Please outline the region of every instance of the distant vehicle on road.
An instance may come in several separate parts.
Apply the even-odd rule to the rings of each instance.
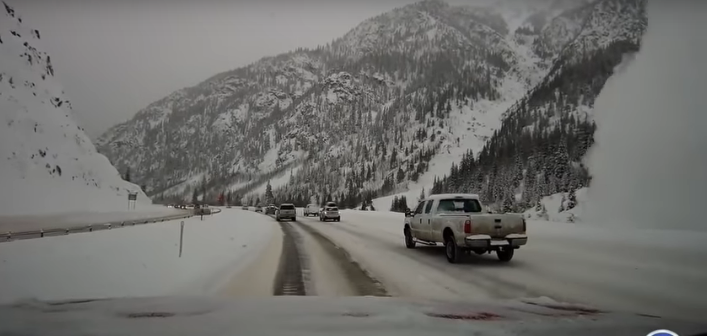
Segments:
[[[514,255],[514,250],[527,244],[526,223],[522,216],[515,214],[499,214],[483,213],[483,207],[477,194],[443,194],[431,196],[419,203],[415,210],[407,212],[404,227],[405,244],[407,248],[414,248],[417,242],[429,245],[435,245],[440,242],[445,245],[446,257],[451,264],[460,262],[463,254],[473,252],[479,254],[489,253],[495,251],[500,261],[507,262],[511,260]]]
[[[263,210],[262,206],[258,205],[255,208],[255,212],[261,212],[262,214]]]
[[[242,206],[242,208],[240,209],[245,210],[249,210],[249,207],[247,206]]]
[[[320,208],[318,205],[314,204],[308,204],[304,209],[303,215],[306,217],[313,216],[318,216],[320,212]]]
[[[274,215],[277,209],[277,207],[273,204],[269,204],[265,209],[265,214],[270,215]]]
[[[275,215],[277,221],[280,221],[284,219],[288,219],[293,221],[296,220],[296,209],[294,205],[290,203],[284,203],[276,210]]]
[[[322,221],[326,221],[331,220],[339,222],[340,220],[340,215],[339,211],[337,207],[325,206],[324,210],[320,212],[319,217],[321,222]]]

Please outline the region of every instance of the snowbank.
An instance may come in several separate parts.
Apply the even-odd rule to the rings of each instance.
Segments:
[[[582,188],[575,191],[575,206],[568,210],[564,210],[570,207],[571,198],[571,193],[559,193],[544,197],[540,201],[538,206],[527,210],[523,214],[525,218],[537,220],[542,220],[556,222],[577,222],[581,221],[587,204],[587,196],[588,188]]]
[[[224,208],[222,213],[216,216],[205,216],[203,222],[197,217],[185,220],[183,254],[179,259],[180,220],[90,233],[11,242],[0,244],[0,280],[0,301],[6,302],[24,298],[59,299],[175,295],[213,294],[221,290],[235,274],[254,260],[271,239],[275,227],[269,218],[252,212]]]
[[[0,12],[0,99],[0,215],[45,214],[72,211],[112,211],[126,203],[128,192],[138,192],[137,202],[149,205],[151,201],[137,186],[122,180],[107,158],[99,154],[90,140],[72,119],[71,102],[66,98],[56,80],[50,56],[41,50],[41,33],[26,26],[12,8],[4,6]]]
[[[596,115],[597,129],[593,146],[589,158],[589,169],[593,176],[589,193],[589,207],[585,219],[598,223],[659,228],[706,229],[704,209],[704,193],[707,188],[707,117],[704,106],[705,88],[707,48],[703,37],[696,33],[707,30],[707,1],[663,1],[653,0],[648,3],[648,25],[641,49],[630,62],[625,61],[622,68],[606,84],[596,102]]]

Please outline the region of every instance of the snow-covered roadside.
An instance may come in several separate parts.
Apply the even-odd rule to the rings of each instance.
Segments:
[[[270,240],[275,227],[266,217],[250,212],[225,208],[218,216],[205,216],[203,222],[197,217],[184,220],[185,224],[182,258],[178,256],[179,248],[180,224],[172,222],[157,223],[128,229],[99,231],[91,234],[79,234],[5,243],[0,245],[0,303],[24,298],[61,299],[173,295],[208,295],[218,293],[236,274],[255,260]]]
[[[256,258],[247,263],[246,267],[242,269],[225,284],[219,294],[230,297],[265,297],[272,296],[274,284],[280,262],[284,237],[280,228],[275,225],[270,225],[273,227],[270,239],[263,248]]]
[[[700,232],[615,228],[594,225],[532,221],[528,221],[529,244],[517,251],[515,258],[508,264],[500,264],[494,255],[471,256],[467,262],[459,265],[447,264],[442,247],[420,246],[414,250],[405,249],[402,236],[403,214],[388,212],[343,210],[341,223],[323,223],[313,220],[311,225],[343,247],[365,268],[372,272],[394,295],[426,298],[474,300],[547,296],[556,300],[589,304],[600,308],[652,314],[683,319],[700,319],[707,310],[707,293],[703,289],[707,276],[703,263],[707,260],[706,233]]]

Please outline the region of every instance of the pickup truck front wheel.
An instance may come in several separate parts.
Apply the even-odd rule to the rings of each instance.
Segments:
[[[507,262],[511,260],[513,258],[514,254],[514,249],[504,249],[496,251],[498,259],[502,262]]]
[[[406,247],[410,249],[415,248],[416,244],[416,242],[413,237],[409,228],[405,228],[404,231],[405,243]]]
[[[459,263],[463,254],[461,250],[457,245],[453,236],[454,235],[446,235],[444,242],[447,260],[451,263]]]

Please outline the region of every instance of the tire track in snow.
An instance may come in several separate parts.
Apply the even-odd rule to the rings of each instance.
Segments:
[[[300,254],[301,247],[298,246],[298,239],[302,240],[291,226],[292,224],[288,222],[278,222],[284,234],[282,250],[277,274],[274,282],[273,295],[278,296],[302,296],[307,295],[305,283],[305,279],[303,275],[303,263]]]
[[[317,230],[306,224],[298,221],[299,227],[312,236],[317,243],[333,258],[337,261],[344,276],[349,282],[356,295],[363,296],[389,296],[383,284],[366,271],[355,261],[351,257],[349,253],[343,248],[337,245],[331,240],[322,234]]]

